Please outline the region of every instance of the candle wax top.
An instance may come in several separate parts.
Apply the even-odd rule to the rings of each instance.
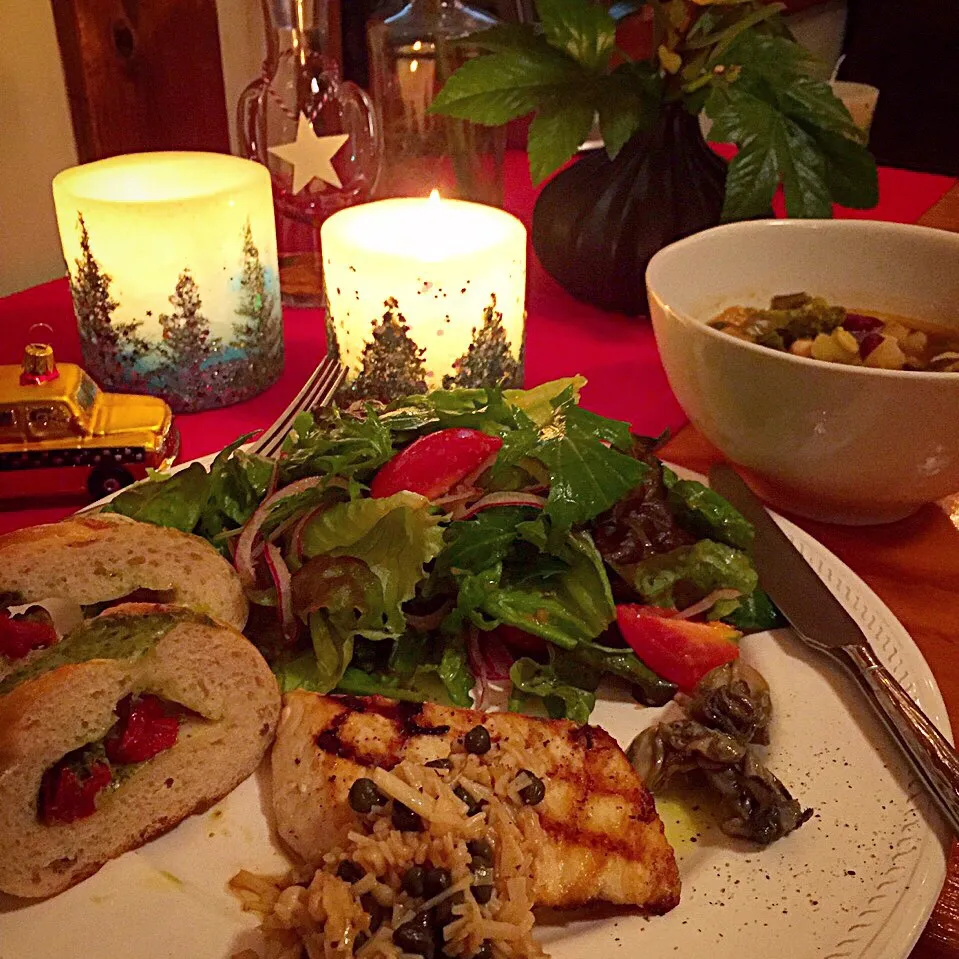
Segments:
[[[367,251],[418,260],[437,261],[490,250],[511,249],[518,244],[525,255],[526,229],[518,219],[502,210],[481,204],[449,199],[400,198],[359,205],[339,211],[322,224],[322,242],[328,251],[343,245]]]

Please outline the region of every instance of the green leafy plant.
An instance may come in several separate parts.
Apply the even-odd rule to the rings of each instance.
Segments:
[[[873,207],[878,198],[876,165],[847,109],[826,83],[813,77],[815,58],[792,38],[780,15],[781,5],[752,0],[632,0],[615,4],[612,12],[587,0],[536,0],[539,26],[502,25],[469,37],[469,42],[488,52],[466,63],[452,75],[431,106],[431,111],[494,126],[533,113],[528,142],[530,169],[534,182],[540,182],[568,160],[588,136],[596,116],[609,158],[613,159],[634,134],[651,127],[668,104],[679,104],[694,115],[703,110],[712,121],[711,139],[735,144],[739,150],[728,166],[723,220],[762,216],[781,183],[788,215],[799,217],[830,217],[833,203],[859,208]],[[647,7],[652,19],[652,56],[634,61],[617,47],[615,17],[638,12]]]

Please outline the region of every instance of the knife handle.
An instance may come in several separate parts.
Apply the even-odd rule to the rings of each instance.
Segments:
[[[955,833],[959,836],[959,754],[936,727],[867,645],[841,646],[847,664],[861,678],[881,716],[898,734],[897,738],[904,745],[917,772],[923,780]]]

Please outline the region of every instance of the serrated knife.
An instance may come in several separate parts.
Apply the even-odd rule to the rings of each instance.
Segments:
[[[959,836],[959,754],[878,658],[857,623],[813,570],[753,492],[730,466],[721,463],[710,470],[710,486],[740,511],[756,530],[752,552],[760,583],[802,640],[844,666],[853,676],[955,832]]]

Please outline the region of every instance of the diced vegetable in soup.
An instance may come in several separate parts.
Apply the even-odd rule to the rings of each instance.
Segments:
[[[959,372],[959,332],[898,316],[856,313],[803,292],[773,296],[768,309],[743,306],[731,306],[708,322],[710,326],[743,340],[800,356],[829,362],[882,369],[949,372]]]

